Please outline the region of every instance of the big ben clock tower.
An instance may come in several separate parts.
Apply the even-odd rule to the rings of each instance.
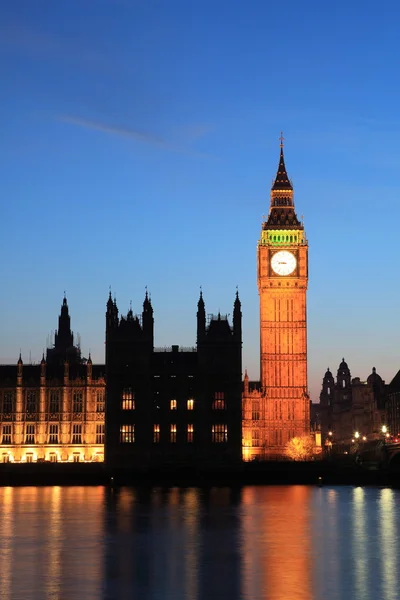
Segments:
[[[308,278],[308,244],[303,225],[298,219],[295,211],[292,185],[288,177],[284,160],[283,141],[281,136],[279,167],[271,190],[269,216],[263,223],[257,250],[258,287],[260,300],[260,385],[252,387],[245,376],[243,401],[244,411],[244,457],[249,458],[259,455],[265,457],[284,454],[286,442],[293,437],[306,434],[310,432],[309,403],[307,380],[307,330],[306,297]]]

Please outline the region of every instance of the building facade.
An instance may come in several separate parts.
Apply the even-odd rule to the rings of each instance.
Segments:
[[[387,420],[389,431],[398,439],[400,439],[400,372],[399,370],[388,386],[387,391],[387,402],[386,404]]]
[[[53,348],[49,348],[38,365],[24,364],[20,355],[17,365],[0,365],[0,462],[37,462],[48,461],[55,462],[102,461],[104,457],[105,415],[105,365],[93,365],[89,355],[89,360],[82,359],[79,347],[74,344],[67,301],[64,296]]]
[[[74,344],[67,301],[64,296],[53,346],[48,348],[39,365],[24,364],[20,355],[17,365],[0,365],[0,462],[83,462],[103,461],[105,449],[108,466],[158,467],[164,464],[210,466],[220,467],[237,464],[241,459],[242,433],[241,393],[242,387],[241,353],[242,339],[242,317],[239,296],[235,297],[232,326],[225,315],[206,315],[204,300],[200,293],[197,315],[197,345],[193,348],[154,348],[154,321],[152,304],[147,294],[140,317],[130,310],[125,317],[119,316],[116,302],[109,298],[106,315],[106,365],[93,365],[91,358],[82,358],[79,346]]]
[[[250,382],[245,374],[243,397],[243,455],[246,460],[282,456],[285,452],[285,446],[292,437],[310,434],[310,405],[307,382],[307,322],[306,299],[308,279],[308,244],[304,229],[295,212],[293,187],[288,177],[284,159],[282,140],[278,171],[271,190],[269,216],[263,223],[257,250],[257,269],[260,304],[260,382]]]
[[[382,427],[386,427],[389,432],[387,408],[387,386],[374,368],[365,382],[358,377],[352,378],[348,365],[343,357],[337,371],[336,382],[332,373],[328,367],[323,379],[319,405],[314,405],[314,411],[321,429],[323,444],[330,448],[335,445],[351,445],[356,438],[364,441],[370,441],[382,439]]]
[[[235,297],[232,326],[222,314],[206,316],[204,300],[200,293],[197,314],[197,346],[192,348],[154,348],[154,321],[152,304],[146,292],[141,315],[134,315],[131,309],[125,317],[120,317],[116,302],[109,298],[106,315],[106,373],[107,389],[105,458],[111,468],[129,466],[138,468],[159,467],[163,465],[193,465],[207,468],[234,465],[241,461],[242,446],[241,377],[242,317],[239,296]]]

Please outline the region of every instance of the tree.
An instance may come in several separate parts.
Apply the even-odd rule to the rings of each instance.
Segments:
[[[310,460],[313,456],[315,452],[315,442],[313,438],[309,435],[305,435],[292,438],[286,445],[285,452],[287,457],[295,461],[303,461]]]

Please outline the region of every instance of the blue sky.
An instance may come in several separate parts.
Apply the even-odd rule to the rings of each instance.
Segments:
[[[259,358],[258,296],[256,282],[256,245],[263,215],[269,211],[269,189],[278,164],[280,130],[284,130],[286,163],[295,187],[296,212],[303,215],[310,246],[308,309],[309,383],[315,401],[326,366],[335,371],[344,355],[354,376],[367,377],[373,365],[388,382],[400,368],[398,302],[399,293],[400,93],[398,27],[400,9],[395,1],[310,2],[220,1],[48,0],[5,0],[0,3],[0,163],[1,235],[0,362],[16,362],[20,347],[25,361],[39,359],[49,333],[55,329],[64,289],[67,293],[74,331],[81,334],[83,354],[104,361],[104,311],[110,284],[121,311],[140,310],[147,284],[155,311],[155,345],[195,345],[196,303],[202,285],[207,312],[231,313],[237,284],[242,302],[244,334],[243,365],[257,379]]]

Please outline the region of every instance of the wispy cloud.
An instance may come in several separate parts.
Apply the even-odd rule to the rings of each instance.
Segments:
[[[206,153],[201,153],[193,150],[189,147],[185,145],[172,143],[165,139],[150,132],[133,129],[122,126],[118,126],[101,121],[94,121],[71,115],[60,115],[57,119],[63,122],[78,126],[84,128],[122,137],[129,138],[142,143],[147,143],[172,151],[179,152],[202,158],[215,159],[217,158]],[[205,126],[191,126],[185,129],[188,132],[192,132],[191,136],[192,140],[203,136],[212,129]]]
[[[159,146],[170,147],[170,144],[162,138],[151,133],[124,127],[116,126],[102,122],[89,120],[71,115],[61,115],[58,119],[64,122],[69,123],[85,128],[123,137],[131,138],[140,141],[154,144]]]

